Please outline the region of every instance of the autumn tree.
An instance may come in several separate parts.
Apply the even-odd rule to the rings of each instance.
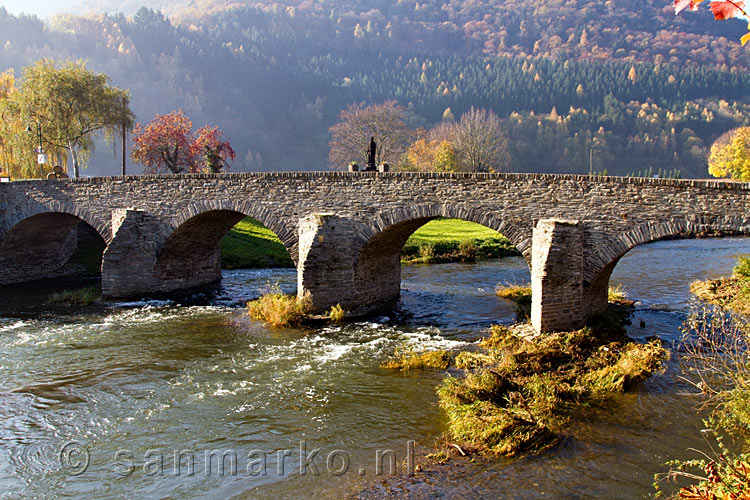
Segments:
[[[156,115],[152,121],[144,127],[140,123],[136,124],[133,135],[133,145],[131,156],[133,161],[144,165],[144,173],[162,173],[166,171],[177,174],[194,171],[194,162],[191,148],[192,142],[191,132],[192,128],[192,121],[185,115],[183,110],[171,112],[165,115]]]
[[[400,166],[400,170],[408,170],[425,172],[429,171],[448,172],[453,172],[458,170],[458,165],[456,159],[456,155],[452,144],[446,140],[443,140],[420,138],[411,145],[406,154],[406,164]]]
[[[83,61],[59,63],[49,59],[42,59],[23,69],[21,83],[17,92],[13,93],[8,106],[8,111],[24,124],[33,121],[41,125],[43,143],[54,148],[67,151],[71,156],[75,178],[80,176],[79,170],[95,147],[95,138],[99,135],[104,135],[105,139],[111,139],[118,129],[132,127],[134,116],[129,107],[129,93],[111,85],[107,75],[89,70]]]
[[[395,164],[408,148],[413,133],[405,123],[405,109],[394,101],[388,101],[383,103],[366,106],[362,104],[353,104],[342,110],[339,116],[340,121],[329,129],[331,136],[328,159],[330,168],[337,170],[345,169],[350,162],[358,161],[365,165],[367,161],[368,150],[371,136],[375,139],[377,146],[375,162],[379,164],[390,162]]]
[[[727,132],[723,134],[715,141],[710,150],[709,159],[709,173],[716,177],[727,177],[735,179],[750,180],[750,127],[740,127]]]
[[[210,173],[218,173],[229,168],[228,161],[236,159],[236,154],[228,141],[222,140],[222,134],[218,127],[203,126],[196,132],[192,147],[194,153],[197,157],[202,159],[203,170]],[[199,159],[197,163],[202,163]]]
[[[131,158],[144,166],[144,173],[159,173],[170,172],[174,174],[208,172],[216,173],[228,169],[228,161],[235,159],[236,155],[229,142],[223,139],[218,127],[205,126],[192,133],[193,124],[181,109],[164,115],[156,115],[152,121],[145,126],[137,124],[134,131]]]
[[[452,123],[443,123],[430,132],[430,137],[435,140],[448,142],[454,151],[457,170],[467,172],[495,172],[507,170],[510,164],[510,158],[508,143],[502,130],[500,118],[493,112],[482,109],[476,109],[472,107],[469,111],[463,114],[458,122]]]

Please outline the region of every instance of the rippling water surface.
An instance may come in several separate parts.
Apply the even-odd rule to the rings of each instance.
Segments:
[[[404,267],[400,308],[392,314],[349,325],[306,330],[266,328],[248,319],[240,305],[276,281],[289,290],[295,288],[294,270],[228,271],[218,292],[175,301],[119,303],[80,312],[43,312],[40,295],[23,288],[3,291],[0,328],[0,498],[243,498],[336,497],[350,494],[378,479],[377,464],[385,478],[394,457],[401,472],[410,440],[427,449],[444,428],[434,389],[443,375],[435,372],[400,374],[377,368],[396,349],[408,344],[421,348],[456,348],[478,340],[492,323],[514,321],[514,305],[493,295],[497,282],[528,282],[528,268],[520,257],[495,261]],[[652,477],[670,457],[687,457],[686,447],[701,447],[700,419],[676,378],[678,370],[674,355],[667,372],[651,379],[642,388],[575,422],[564,445],[540,457],[467,464],[426,484],[398,484],[396,494],[410,490],[417,496],[548,498],[629,498],[650,496]],[[612,282],[621,284],[638,306],[630,333],[638,338],[656,334],[671,343],[679,339],[679,328],[690,306],[689,282],[729,274],[737,255],[750,252],[750,239],[664,241],[634,249],[616,267]],[[226,456],[220,475],[217,457]]]

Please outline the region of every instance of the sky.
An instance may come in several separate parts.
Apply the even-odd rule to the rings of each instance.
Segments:
[[[0,6],[5,7],[8,12],[15,15],[23,13],[28,14],[34,14],[41,18],[47,18],[58,12],[63,11],[80,2],[80,0],[0,0]]]

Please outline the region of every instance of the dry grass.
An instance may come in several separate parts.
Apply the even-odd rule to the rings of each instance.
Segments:
[[[498,284],[496,288],[496,295],[501,298],[514,301],[524,300],[531,297],[531,285],[509,284],[503,284],[505,285]]]
[[[510,284],[498,284],[496,288],[496,295],[501,298],[513,301],[516,303],[516,315],[519,322],[527,321],[530,317],[531,313],[532,291],[530,285]]]
[[[262,321],[273,327],[286,327],[298,325],[311,313],[312,307],[311,297],[307,295],[300,299],[295,295],[283,294],[277,286],[270,289],[269,292],[257,299],[247,303],[248,313],[253,320]]]
[[[702,300],[750,317],[750,281],[743,277],[734,276],[729,278],[722,278],[714,280],[700,281],[693,282],[690,286],[690,290],[697,297]]]
[[[660,369],[667,353],[658,341],[640,345],[627,338],[621,326],[613,325],[623,318],[617,317],[594,328],[548,335],[529,340],[519,338],[510,329],[500,326],[492,327],[491,336],[479,343],[486,353],[460,353],[454,362],[468,370],[463,378],[448,376],[438,389],[439,401],[448,418],[449,435],[463,447],[509,456],[538,452],[556,443],[571,413],[576,409],[629,389]]]
[[[451,356],[447,351],[441,351],[415,352],[413,348],[410,346],[402,350],[396,351],[390,360],[381,364],[381,368],[404,371],[408,371],[414,369],[432,369],[445,370],[450,366]]]
[[[616,304],[625,302],[627,301],[628,295],[622,287],[622,283],[618,283],[618,284],[614,286],[610,286],[607,292],[607,301],[612,302]]]

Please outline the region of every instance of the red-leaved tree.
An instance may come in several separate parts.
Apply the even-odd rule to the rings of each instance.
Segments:
[[[235,159],[236,155],[229,142],[222,139],[221,133],[217,127],[204,126],[192,133],[193,123],[181,110],[163,115],[156,115],[152,121],[144,127],[140,123],[135,126],[131,158],[144,166],[144,173],[178,173],[219,172],[229,169],[228,161]]]
[[[716,20],[725,20],[733,18],[741,19],[749,21],[748,30],[750,30],[750,19],[746,11],[745,0],[715,0],[710,2],[710,9],[714,15]],[[698,10],[699,6],[704,0],[674,0],[674,8],[676,14],[687,8],[693,11]],[[750,31],[742,36],[740,40],[743,46],[750,40]]]
[[[193,152],[197,159],[203,157],[203,163],[205,171],[213,173],[217,173],[229,168],[228,161],[236,159],[236,154],[228,141],[222,140],[222,133],[217,127],[203,126],[195,134],[195,138],[193,144]]]

